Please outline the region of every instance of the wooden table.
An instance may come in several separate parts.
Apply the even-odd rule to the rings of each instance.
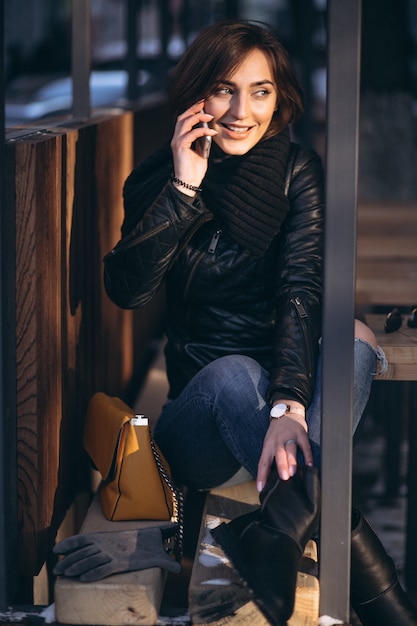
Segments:
[[[385,333],[384,328],[385,315],[366,315],[366,322],[374,332],[380,345],[384,351],[389,364],[389,368],[387,372],[376,377],[376,379],[383,380],[412,381],[417,381],[417,329],[408,328],[406,321],[406,315],[403,316],[403,323],[400,329],[392,333]]]
[[[384,422],[386,430],[386,455],[385,459],[386,485],[386,495],[397,497],[400,479],[401,445],[403,438],[404,419],[406,418],[408,450],[407,491],[406,551],[405,560],[405,578],[408,591],[417,595],[417,544],[414,533],[417,526],[417,384],[417,329],[408,328],[406,320],[408,315],[403,315],[403,323],[400,329],[392,333],[385,333],[384,328],[385,315],[366,315],[366,321],[376,335],[379,344],[385,352],[389,365],[388,372],[376,376],[374,380],[389,381],[400,385],[400,389],[387,389],[388,393],[383,396],[384,402],[381,408],[381,418]],[[407,402],[404,401],[404,380],[408,388]]]

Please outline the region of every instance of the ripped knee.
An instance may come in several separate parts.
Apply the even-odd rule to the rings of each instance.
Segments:
[[[364,323],[357,319],[355,319],[354,332],[354,337],[362,340],[367,342],[371,345],[376,349],[378,349],[378,343],[375,335],[373,331]]]

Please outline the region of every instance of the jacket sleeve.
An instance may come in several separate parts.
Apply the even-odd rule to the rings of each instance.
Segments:
[[[211,219],[211,215],[205,208],[198,195],[191,198],[177,190],[168,182],[131,231],[122,238],[115,247],[104,257],[104,285],[109,298],[122,308],[131,309],[141,307],[151,300],[160,288],[167,272],[184,244],[192,235],[202,222]]]
[[[271,371],[270,384],[267,396],[269,402],[282,398],[295,399],[307,407],[310,403],[314,387],[318,352],[318,343],[321,332],[321,316],[323,257],[323,171],[319,157],[314,151],[302,149],[298,146],[292,161],[288,178],[288,194],[290,209],[283,226],[280,253],[278,264],[278,277],[279,285],[276,301],[276,310],[274,352],[274,364]]]

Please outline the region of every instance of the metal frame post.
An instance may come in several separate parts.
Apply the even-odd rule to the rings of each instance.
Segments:
[[[137,28],[137,16],[143,6],[141,0],[127,0],[126,7],[126,28],[127,50],[127,63],[128,83],[127,96],[128,100],[132,102],[135,101],[138,95],[137,80],[138,71],[137,46],[138,37]]]
[[[348,622],[350,613],[350,551],[352,472],[352,410],[355,274],[359,96],[361,12],[361,0],[328,0],[327,126],[326,149],[326,227],[323,325],[322,456],[322,501],[320,575],[320,614]]]
[[[5,107],[4,88],[5,84],[4,67],[4,3],[0,0],[0,125],[1,132],[0,143],[0,296],[1,300],[0,313],[0,610],[6,610],[18,590],[18,576],[17,559],[18,547],[17,466],[16,421],[16,381],[15,358],[15,239],[14,228],[15,218],[13,202],[6,202],[6,181],[11,174],[9,170],[11,165],[6,159],[5,126]]]
[[[72,0],[72,43],[71,47],[72,67],[72,87],[73,103],[72,112],[75,118],[88,119],[91,113],[90,102],[90,87],[91,55],[91,0]]]
[[[0,367],[0,456],[2,464],[0,471],[0,610],[4,610],[7,605],[6,576],[6,538],[5,477],[7,474],[4,465],[4,455],[6,443],[5,432],[5,417],[3,371],[4,361],[3,338],[5,334],[3,315],[3,306],[0,307],[0,326],[1,330],[0,341],[0,352],[1,356]],[[0,163],[0,216],[4,214],[4,204],[3,200],[4,192],[4,177],[3,175],[5,163],[4,153],[5,135],[4,79],[4,8],[3,1],[0,5],[0,44],[1,48],[0,77],[0,126],[1,130]],[[2,260],[3,248],[2,244],[3,236],[3,229],[0,223],[0,291],[3,305],[3,282],[2,278],[3,274]]]

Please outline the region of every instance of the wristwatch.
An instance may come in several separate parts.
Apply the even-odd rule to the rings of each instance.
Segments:
[[[281,418],[288,413],[292,413],[300,415],[303,417],[305,417],[304,411],[295,407],[291,407],[291,406],[285,403],[279,403],[271,408],[270,414],[270,418],[277,419]]]
[[[283,417],[286,413],[289,413],[291,409],[290,405],[283,403],[279,403],[277,404],[271,408],[270,415],[271,418],[279,418]]]

